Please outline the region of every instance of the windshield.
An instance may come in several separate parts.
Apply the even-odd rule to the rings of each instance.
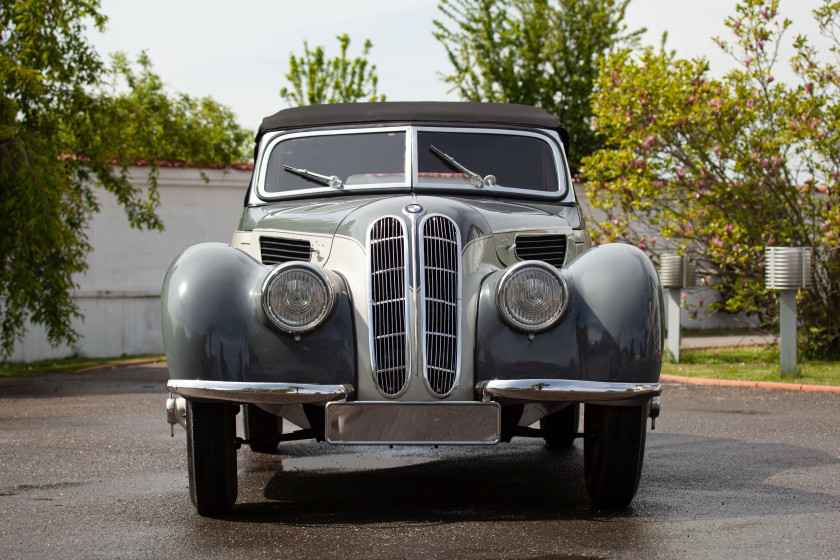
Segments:
[[[336,185],[349,186],[367,184],[406,184],[405,171],[405,132],[401,131],[335,134],[292,137],[281,140],[271,151],[265,178],[265,192],[278,193],[306,189],[329,184],[329,181],[319,180],[318,175],[328,178],[337,177]]]
[[[419,131],[417,135],[418,151],[418,181],[422,184],[459,184],[476,186],[476,179],[465,172],[456,168],[437,152],[441,152],[457,161],[463,168],[481,177],[494,176],[495,186],[509,188],[554,192],[558,191],[558,176],[554,155],[548,142],[533,136],[488,133]]]
[[[560,187],[563,167],[562,155],[555,140],[539,132],[483,128],[435,128],[428,126],[415,127],[410,125],[401,127],[305,131],[279,134],[271,139],[261,164],[258,192],[267,199],[288,195],[388,188],[427,191],[446,188],[512,195],[530,193],[536,196],[552,197],[564,193]]]

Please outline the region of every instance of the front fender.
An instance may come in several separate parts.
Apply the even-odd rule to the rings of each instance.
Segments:
[[[619,244],[606,244],[587,250],[561,271],[567,280],[570,299],[569,306],[559,324],[529,340],[528,334],[513,329],[500,316],[496,303],[497,287],[504,270],[489,275],[482,286],[477,317],[476,368],[477,382],[497,379],[571,379],[575,380],[654,383],[659,380],[663,354],[662,293],[657,274],[649,258],[635,247]]]
[[[299,340],[274,328],[265,315],[261,305],[260,288],[271,267],[262,265],[241,251],[221,243],[204,243],[187,249],[171,264],[164,281],[161,299],[164,346],[171,378],[176,379],[193,379],[227,381],[341,384],[354,384],[356,363],[351,301],[347,287],[341,279],[335,310],[327,322],[316,330],[302,335]]]

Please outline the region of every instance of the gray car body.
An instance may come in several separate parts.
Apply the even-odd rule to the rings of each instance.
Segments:
[[[339,400],[346,402],[496,402],[502,406],[546,404],[522,421],[524,425],[574,401],[645,404],[662,390],[658,383],[663,356],[662,297],[657,274],[648,257],[636,247],[612,244],[592,247],[565,165],[565,131],[543,127],[547,113],[537,115],[531,126],[495,122],[430,123],[437,113],[423,112],[422,128],[480,126],[485,130],[546,136],[558,157],[559,184],[557,193],[514,192],[489,189],[416,187],[335,191],[322,188],[289,196],[268,197],[258,189],[267,146],[291,126],[296,135],[311,129],[320,134],[372,126],[393,127],[402,104],[387,104],[381,121],[333,123],[331,113],[307,129],[306,117],[318,111],[290,110],[296,120],[266,121],[258,137],[256,169],[233,244],[207,243],[188,248],[171,265],[162,288],[162,325],[172,393],[199,400],[257,403],[268,412],[300,419],[299,424],[319,425],[290,412],[290,407]],[[415,364],[404,391],[386,395],[378,386],[372,369],[369,298],[369,229],[383,215],[398,218],[411,233],[424,216],[442,216],[454,223],[459,234],[460,258],[458,372],[454,388],[445,395],[433,393]],[[330,273],[337,293],[333,313],[317,329],[296,336],[277,329],[266,316],[261,303],[261,288],[275,266],[261,263],[258,241],[263,236],[306,240],[312,245],[310,263]],[[512,327],[501,315],[497,302],[499,283],[506,270],[520,260],[515,249],[519,235],[560,234],[566,239],[565,259],[559,268],[568,291],[568,305],[560,320],[548,330],[528,333]],[[486,113],[482,104],[466,104],[466,116],[446,104],[431,104],[443,110],[441,118],[468,121]],[[424,290],[417,273],[408,273],[410,294]],[[412,352],[419,356],[422,342],[413,340]],[[411,204],[423,209],[418,215],[405,211]],[[408,242],[417,243],[414,232]],[[418,264],[410,258],[409,269]]]

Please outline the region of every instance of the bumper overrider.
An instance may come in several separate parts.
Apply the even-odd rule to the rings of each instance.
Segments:
[[[211,381],[201,380],[171,380],[166,384],[171,396],[167,401],[167,422],[185,426],[186,399],[208,402],[267,405],[297,405],[326,404],[326,441],[336,444],[494,444],[500,441],[500,425],[501,407],[499,402],[546,403],[569,402],[611,404],[615,405],[650,402],[650,418],[657,418],[659,411],[659,397],[663,387],[658,383],[636,383],[546,379],[527,379],[523,380],[490,380],[477,383],[475,389],[480,401],[438,401],[416,402],[374,401],[348,401],[355,391],[351,385],[335,385]]]

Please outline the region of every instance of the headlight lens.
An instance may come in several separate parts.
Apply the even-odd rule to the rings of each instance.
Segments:
[[[301,333],[314,329],[328,317],[332,309],[335,297],[335,293],[329,280],[323,270],[311,265],[294,263],[279,266],[270,273],[263,284],[262,293],[263,308],[269,319],[281,330],[291,333]]]
[[[568,302],[568,291],[562,275],[556,268],[538,261],[528,261],[515,264],[509,268],[502,278],[499,285],[497,302],[501,315],[515,328],[530,332],[545,330],[555,324],[562,316]]]

